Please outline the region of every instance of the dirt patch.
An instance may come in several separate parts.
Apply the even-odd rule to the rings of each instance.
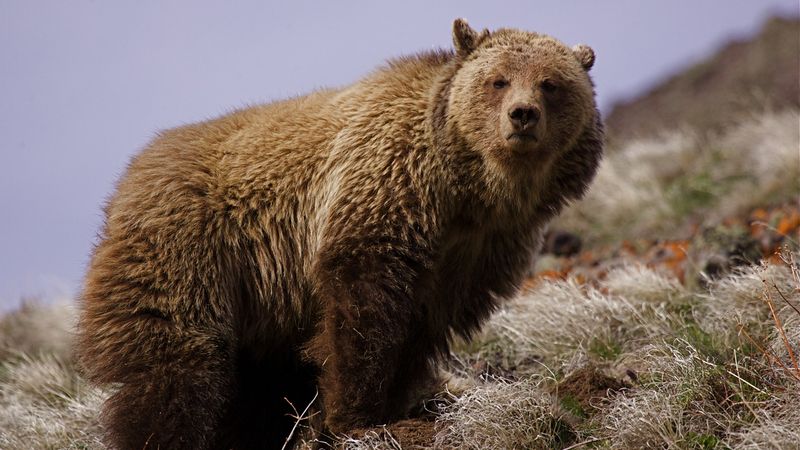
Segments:
[[[627,381],[621,380],[608,375],[602,368],[590,364],[575,371],[558,383],[554,391],[562,406],[577,417],[584,418],[590,417],[597,410],[597,400],[607,398],[610,393],[632,387]]]
[[[356,430],[350,433],[350,438],[387,444],[386,448],[419,449],[429,449],[433,447],[434,438],[436,434],[435,421],[433,417],[405,419],[383,426]]]
[[[436,433],[435,426],[435,421],[426,419],[407,419],[388,425],[387,428],[398,441],[404,449],[409,448],[431,448]]]

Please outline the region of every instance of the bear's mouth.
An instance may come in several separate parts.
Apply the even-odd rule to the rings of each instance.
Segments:
[[[513,142],[534,142],[538,141],[537,137],[532,133],[512,133],[507,136],[506,140]]]

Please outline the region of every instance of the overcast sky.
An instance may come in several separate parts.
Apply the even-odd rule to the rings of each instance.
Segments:
[[[174,1],[0,0],[0,259],[0,310],[15,305],[24,296],[52,299],[76,294],[102,217],[101,206],[130,157],[148,141],[157,130],[216,116],[237,107],[301,94],[320,87],[345,85],[355,80],[389,57],[449,45],[452,19],[465,16],[475,28],[517,27],[550,34],[569,44],[586,43],[594,48],[598,59],[592,70],[601,106],[605,111],[616,100],[634,95],[676,70],[712,52],[730,38],[751,36],[770,14],[798,15],[798,0],[540,1],[280,1]]]

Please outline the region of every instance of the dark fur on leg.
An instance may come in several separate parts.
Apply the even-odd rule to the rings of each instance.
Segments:
[[[107,440],[118,449],[212,449],[212,441],[219,420],[218,413],[224,409],[228,388],[224,374],[197,373],[190,370],[176,372],[168,369],[150,373],[145,373],[130,379],[106,402],[102,418],[107,430]]]
[[[105,403],[101,419],[106,429],[106,442],[110,447],[122,450],[163,449],[207,449],[213,447],[221,416],[226,409],[234,390],[231,376],[233,339],[230,334],[218,329],[196,326],[190,328],[177,324],[169,316],[156,317],[152,312],[131,314],[97,315],[86,317],[84,328],[93,332],[79,334],[79,358],[85,376],[93,381],[103,383],[118,383],[119,388]],[[92,323],[98,315],[103,324]]]
[[[390,421],[394,414],[388,402],[389,389],[393,383],[399,356],[397,341],[402,340],[405,322],[402,311],[391,312],[384,309],[390,303],[378,298],[382,294],[368,285],[363,284],[352,287],[357,292],[352,299],[331,306],[325,321],[325,330],[314,342],[326,349],[321,352],[326,355],[322,363],[319,385],[323,398],[326,425],[332,432],[345,432],[354,428]]]

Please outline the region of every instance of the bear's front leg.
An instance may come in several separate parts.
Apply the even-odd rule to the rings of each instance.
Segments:
[[[321,363],[321,375],[319,381],[327,427],[334,432],[345,432],[353,428],[387,422],[397,414],[389,403],[389,394],[398,371],[400,348],[406,337],[410,312],[407,305],[399,305],[378,288],[366,283],[354,283],[350,288],[352,295],[339,295],[326,310],[325,329],[319,338],[327,356]]]
[[[309,346],[310,353],[321,370],[319,382],[326,428],[333,433],[346,432],[355,428],[384,423],[398,418],[406,412],[407,403],[404,399],[410,386],[407,379],[409,365],[428,369],[424,361],[433,355],[423,347],[409,360],[408,346],[418,338],[424,322],[424,310],[414,292],[420,273],[426,270],[426,253],[423,246],[393,242],[389,239],[381,239],[380,251],[369,245],[350,246],[347,251],[323,253],[316,266],[317,293],[322,304],[323,316],[318,333]]]

